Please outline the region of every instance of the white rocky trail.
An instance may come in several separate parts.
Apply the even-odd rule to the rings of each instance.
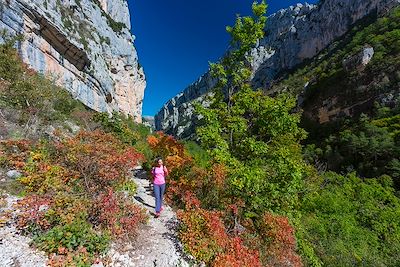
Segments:
[[[149,223],[140,229],[137,237],[133,243],[127,244],[121,246],[113,245],[108,254],[112,260],[111,266],[137,266],[150,267],[157,266],[157,267],[194,266],[187,263],[190,261],[182,251],[182,247],[176,236],[177,219],[173,210],[164,203],[164,209],[159,218],[154,218],[154,210],[155,200],[153,196],[152,188],[146,174],[147,173],[141,169],[136,170],[133,179],[138,186],[135,201],[147,210],[149,215]]]
[[[30,247],[31,239],[27,237],[20,235],[18,231],[15,226],[9,223],[7,223],[0,228],[0,267],[42,267],[46,266],[47,258],[44,252],[38,251]],[[6,220],[4,216],[11,216],[12,212],[14,211],[13,204],[15,204],[19,198],[11,196],[8,196],[3,200],[5,205],[0,208],[0,221]]]

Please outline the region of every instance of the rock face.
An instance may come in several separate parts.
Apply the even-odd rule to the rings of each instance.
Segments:
[[[266,29],[266,37],[260,41],[258,46],[251,53],[254,59],[251,63],[253,74],[252,82],[255,88],[262,88],[267,91],[271,84],[285,71],[293,69],[306,60],[312,58],[351,29],[354,25],[364,19],[373,18],[386,13],[391,9],[399,4],[400,0],[322,0],[318,5],[300,4],[279,11],[268,18]],[[193,115],[193,108],[190,102],[200,97],[210,90],[214,84],[213,80],[207,72],[201,78],[165,104],[155,117],[156,129],[184,138],[191,134],[192,123],[195,119]]]
[[[105,112],[119,111],[134,117],[137,122],[141,122],[142,102],[146,83],[143,70],[138,61],[137,53],[133,45],[134,37],[130,32],[130,16],[127,2],[123,0],[1,0],[0,5],[0,29],[4,29],[10,34],[20,34],[24,35],[24,40],[18,44],[18,49],[24,62],[37,71],[53,77],[59,85],[64,86],[75,97],[94,110]]]
[[[154,116],[143,116],[142,118],[142,122],[145,126],[149,127],[152,131],[155,129],[154,118]]]
[[[365,47],[360,53],[356,55],[349,58],[344,59],[343,62],[343,66],[346,71],[351,71],[355,69],[359,70],[363,70],[365,67],[371,60],[374,54],[374,50],[373,47]]]

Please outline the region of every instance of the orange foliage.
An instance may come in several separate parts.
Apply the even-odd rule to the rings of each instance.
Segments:
[[[57,144],[57,160],[59,164],[67,166],[69,170],[78,173],[82,179],[88,191],[93,192],[106,188],[116,182],[124,182],[130,174],[130,170],[143,160],[143,155],[139,153],[132,147],[126,147],[112,135],[99,131],[93,132],[80,132],[76,137],[68,139],[62,142]]]
[[[217,256],[212,265],[214,267],[262,267],[259,257],[258,251],[252,250],[244,246],[241,237],[234,237],[231,238],[225,253],[222,253]]]
[[[154,154],[163,158],[166,166],[168,167],[171,172],[182,167],[186,164],[190,164],[192,162],[192,158],[187,154],[185,150],[184,145],[179,142],[171,136],[165,134],[161,132],[157,132],[156,135],[148,136],[147,141],[152,150],[153,150]]]
[[[25,165],[26,160],[29,155],[29,152],[31,148],[32,144],[29,140],[6,140],[4,141],[0,141],[0,157],[4,157],[2,158],[7,161],[2,163],[8,167],[22,169]]]
[[[60,247],[57,253],[53,253],[49,255],[49,259],[47,263],[48,266],[53,267],[77,266],[80,266],[76,264],[76,259],[77,257],[82,265],[82,263],[86,264],[83,266],[90,266],[92,262],[92,258],[88,252],[87,251],[85,247],[80,247],[75,251],[71,251],[67,249],[64,247]]]
[[[194,194],[198,189],[203,187],[204,184],[209,173],[204,169],[194,166],[187,165],[185,169],[180,172],[176,170],[170,177],[168,181],[168,189],[166,192],[166,197],[167,201],[177,200],[181,201],[186,202],[186,194],[190,194],[194,195]]]
[[[299,267],[303,266],[300,256],[296,254],[296,242],[294,234],[294,229],[290,224],[288,218],[283,216],[278,216],[268,213],[263,216],[263,223],[261,233],[262,237],[266,240],[270,241],[268,246],[266,249],[267,254],[266,259],[267,266],[276,266]]]
[[[24,176],[18,180],[25,186],[26,193],[34,192],[18,202],[19,213],[17,218],[19,229],[42,236],[55,229],[61,234],[68,234],[63,227],[77,223],[85,224],[84,232],[76,233],[84,238],[93,238],[87,242],[98,242],[90,231],[106,230],[111,232],[114,237],[129,237],[134,236],[140,223],[144,223],[147,218],[146,212],[133,202],[131,198],[125,196],[124,192],[117,191],[130,180],[131,169],[144,159],[135,149],[124,144],[112,135],[99,131],[92,132],[81,132],[74,137],[61,140],[63,141],[36,144],[34,150],[28,141],[7,141],[1,142],[1,156],[12,162],[22,162],[24,166]],[[49,266],[72,266],[78,261],[90,265],[99,248],[93,245],[84,245],[67,249],[56,240],[57,236],[53,234],[39,240],[41,248],[48,252],[53,253],[49,262]]]
[[[219,188],[223,188],[223,187],[225,184],[227,177],[227,170],[225,165],[221,164],[214,164],[212,168],[212,173],[215,185]]]
[[[48,230],[51,225],[46,217],[46,213],[48,209],[52,202],[52,199],[48,197],[44,197],[36,195],[31,195],[17,202],[16,207],[20,210],[17,223],[20,230],[27,231],[28,228],[33,226],[42,230]]]

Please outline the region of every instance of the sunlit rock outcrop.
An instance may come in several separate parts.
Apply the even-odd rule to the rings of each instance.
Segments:
[[[130,15],[126,0],[1,0],[0,5],[0,29],[5,29],[8,34],[20,34],[24,35],[24,40],[18,44],[18,49],[23,59],[30,67],[55,79],[57,83],[65,87],[75,97],[94,110],[111,112],[118,111],[134,117],[136,121],[141,122],[142,103],[146,82],[143,70],[138,61],[137,53],[133,44],[134,38],[130,32]]]

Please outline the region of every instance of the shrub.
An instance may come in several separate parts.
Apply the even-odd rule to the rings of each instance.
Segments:
[[[122,236],[130,237],[135,236],[138,224],[146,222],[147,217],[145,211],[136,205],[119,193],[116,193],[110,188],[107,193],[102,193],[97,197],[92,210],[92,217],[95,223],[99,223],[103,229],[108,229],[115,237],[124,237]]]
[[[109,113],[96,113],[93,119],[101,124],[105,131],[113,133],[123,142],[127,144],[134,145],[138,141],[140,137],[138,133],[132,129],[128,123],[126,117],[124,120],[123,115],[118,115],[117,113],[113,113],[111,117]],[[131,118],[127,118],[129,119],[134,120]]]
[[[12,81],[17,79],[23,74],[24,70],[22,61],[19,56],[14,46],[15,43],[22,40],[22,36],[10,36],[5,32],[0,33],[0,34],[5,41],[4,43],[0,45],[0,77],[8,81]]]
[[[26,233],[39,234],[44,232],[50,228],[51,224],[46,217],[46,213],[48,208],[52,201],[50,197],[34,195],[25,197],[22,201],[18,201],[17,205],[21,210],[18,216],[18,228]]]
[[[397,255],[400,248],[400,224],[398,219],[400,215],[400,200],[395,196],[390,177],[385,176],[379,179],[360,179],[354,173],[344,176],[330,172],[325,174],[319,190],[310,193],[304,198],[302,225],[305,231],[305,236],[313,245],[317,255],[326,266],[352,266],[356,265],[373,266],[396,266],[400,263]]]
[[[32,143],[28,140],[5,140],[0,142],[0,150],[1,166],[4,167],[21,169],[25,166],[27,158],[28,158]]]
[[[198,201],[192,196],[187,196],[188,210],[179,212],[178,217],[181,221],[180,237],[186,250],[198,260],[203,261],[208,265],[213,266],[230,266],[234,267],[245,266],[261,266],[259,259],[258,251],[247,248],[243,243],[242,239],[238,236],[229,236],[222,220],[220,212],[207,211],[198,207]]]
[[[262,261],[267,266],[288,266],[298,267],[303,266],[301,258],[296,252],[296,241],[294,233],[294,229],[290,224],[288,218],[283,216],[277,216],[270,213],[265,213],[261,221],[258,225],[259,229],[258,233],[260,234],[263,243],[265,244],[262,248]]]
[[[20,151],[12,148],[17,145],[24,151],[24,158],[28,158],[23,167],[25,175],[20,180],[28,194],[24,199],[19,202],[18,226],[24,233],[34,235],[34,243],[41,249],[52,254],[50,264],[54,266],[68,266],[73,265],[90,266],[94,259],[106,249],[111,238],[130,238],[136,234],[137,227],[147,219],[145,212],[132,201],[129,195],[135,191],[136,186],[130,179],[130,170],[139,163],[142,157],[136,150],[124,144],[112,135],[99,131],[92,132],[81,132],[75,136],[57,141],[42,142],[32,145],[29,151],[24,142],[7,142],[3,153],[20,153]]]
[[[48,252],[49,253],[57,253],[61,252],[65,249],[70,252],[74,252],[80,248],[85,248],[89,255],[102,254],[108,247],[108,242],[110,238],[104,234],[97,234],[86,221],[76,220],[69,224],[54,227],[43,235],[34,239],[34,244],[40,249]]]
[[[47,79],[42,75],[37,73],[22,62],[14,46],[16,42],[22,39],[18,37],[6,37],[6,42],[0,45],[0,78],[4,79],[0,85],[0,107],[8,107],[15,109],[20,123],[34,123],[38,124],[47,123],[54,121],[64,121],[72,118],[71,113],[79,111],[86,110],[83,104],[73,98],[65,89],[58,86],[54,82]]]
[[[332,134],[321,144],[318,147],[313,144],[307,146],[306,152],[306,156],[309,161],[314,163],[321,162],[325,162],[328,169],[340,172],[356,171],[361,177],[372,178],[380,176],[385,174],[391,176],[394,180],[396,189],[400,189],[400,177],[397,173],[396,168],[396,160],[400,157],[399,140],[399,115],[387,116],[377,119],[371,119],[366,116],[361,116],[360,120],[355,120],[350,126],[344,125],[342,130]]]
[[[239,237],[234,237],[230,239],[228,246],[226,250],[227,252],[219,254],[213,262],[212,266],[217,267],[261,267],[262,265],[260,261],[258,251],[250,249],[243,245],[243,240]]]
[[[68,168],[72,172],[77,174],[81,179],[78,180],[79,185],[84,188],[87,193],[93,194],[99,190],[103,190],[108,187],[127,182],[130,174],[130,170],[138,164],[144,158],[134,148],[125,146],[113,136],[97,130],[93,132],[82,132],[73,138],[67,139],[60,143],[56,144],[57,152],[57,159],[60,163]]]
[[[165,134],[159,131],[156,135],[151,135],[146,139],[149,145],[153,152],[153,154],[164,159],[166,165],[169,169],[171,173],[178,170],[185,165],[192,163],[192,158],[190,157],[185,149],[183,144],[176,140],[171,136]]]
[[[194,160],[198,166],[205,168],[209,166],[210,157],[206,150],[203,149],[200,145],[193,141],[185,141],[184,144],[185,148]]]

